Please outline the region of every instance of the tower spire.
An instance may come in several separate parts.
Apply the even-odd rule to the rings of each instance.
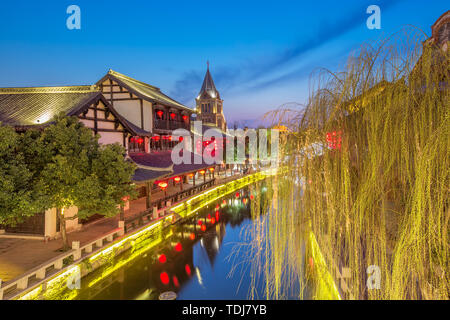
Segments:
[[[207,60],[207,68],[209,71],[209,60]]]

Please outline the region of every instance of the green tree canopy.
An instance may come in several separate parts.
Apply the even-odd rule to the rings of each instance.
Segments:
[[[61,115],[54,119],[54,124],[44,129],[39,139],[43,149],[42,154],[45,160],[43,168],[40,172],[38,184],[49,200],[49,208],[57,208],[64,245],[68,246],[65,227],[64,209],[75,206],[79,209],[77,215],[69,219],[79,218],[84,219],[95,214],[99,214],[107,216],[113,216],[120,212],[119,205],[124,205],[124,198],[129,196],[133,198],[136,194],[131,179],[134,172],[134,165],[124,159],[125,151],[123,147],[118,144],[108,145],[100,145],[98,141],[99,135],[93,135],[91,129],[87,128],[75,117],[68,117]]]
[[[15,132],[12,128],[0,125],[0,224],[5,225],[15,225],[23,221],[27,217],[31,216],[43,210],[44,207],[40,195],[36,190],[33,180],[34,176],[26,161],[24,150],[27,146],[23,146],[21,136]],[[30,146],[36,146],[31,143]]]

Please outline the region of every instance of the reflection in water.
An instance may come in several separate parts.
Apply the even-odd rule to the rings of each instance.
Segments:
[[[172,291],[177,293],[179,299],[248,299],[250,295],[254,298],[265,298],[264,273],[258,270],[261,266],[252,266],[251,250],[243,250],[244,247],[252,248],[252,243],[260,241],[266,230],[255,224],[260,224],[265,218],[262,202],[272,201],[265,198],[261,188],[245,188],[199,210],[189,221],[171,226],[169,230],[164,230],[164,234],[172,234],[156,247],[149,250],[145,249],[136,258],[102,279],[98,280],[109,266],[102,267],[84,278],[76,299],[157,299],[161,292]],[[131,256],[134,252],[126,252],[113,260],[113,265]],[[285,298],[298,298],[298,287],[296,293]],[[264,263],[260,257],[256,263]],[[256,277],[263,281],[255,282]],[[261,274],[254,275],[255,270]]]

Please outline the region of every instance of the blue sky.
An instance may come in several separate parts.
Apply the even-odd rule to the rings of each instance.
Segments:
[[[121,1],[91,0],[51,1],[1,1],[0,6],[0,87],[92,84],[102,77],[110,68],[161,88],[167,94],[192,108],[206,69],[206,61],[210,60],[210,69],[224,103],[224,109],[229,125],[237,120],[246,120],[250,123],[266,112],[288,102],[304,103],[308,95],[308,78],[311,72],[321,67],[337,70],[342,68],[348,55],[362,44],[390,34],[409,24],[420,28],[430,36],[430,27],[441,14],[450,8],[445,0],[295,1],[232,0],[224,1],[155,1],[133,0]],[[381,30],[369,30],[366,26],[366,7],[375,3],[381,7]],[[68,30],[66,26],[66,9],[71,3],[81,7],[81,30]]]

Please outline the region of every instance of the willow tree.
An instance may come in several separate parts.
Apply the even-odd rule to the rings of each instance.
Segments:
[[[44,129],[39,139],[43,149],[44,165],[40,174],[39,184],[42,189],[49,199],[49,208],[57,208],[57,215],[60,222],[60,229],[63,242],[63,249],[68,249],[68,241],[66,231],[66,219],[84,219],[95,214],[107,216],[114,216],[120,212],[119,206],[124,204],[124,198],[135,196],[135,189],[131,182],[134,171],[134,165],[124,159],[125,151],[119,144],[103,145],[98,144],[98,135],[93,135],[91,130],[85,126],[75,117],[67,117],[61,115],[54,119],[54,123]],[[74,206],[78,208],[77,214],[70,217],[65,216],[64,210]]]
[[[338,280],[335,266],[347,267],[351,272],[344,297],[370,299],[448,299],[450,290],[448,277],[449,263],[449,225],[450,139],[449,76],[450,64],[449,53],[427,42],[422,45],[423,35],[415,30],[408,29],[378,43],[364,46],[349,60],[345,70],[338,72],[320,70],[311,77],[311,95],[306,107],[300,110],[278,110],[270,114],[276,124],[289,128],[289,138],[284,142],[282,158],[286,161],[289,179],[279,179],[278,202],[293,204],[281,217],[296,217],[295,223],[284,218],[271,219],[271,228],[282,231],[271,235],[267,264],[281,264],[277,247],[284,242],[294,249],[291,235],[309,231],[314,233],[326,257],[330,272]],[[367,285],[368,275],[367,268],[372,265],[380,267],[381,285],[378,290]],[[285,267],[267,276],[277,279],[280,273],[295,269],[296,260],[284,261]],[[285,192],[287,185],[291,185],[291,192]]]

